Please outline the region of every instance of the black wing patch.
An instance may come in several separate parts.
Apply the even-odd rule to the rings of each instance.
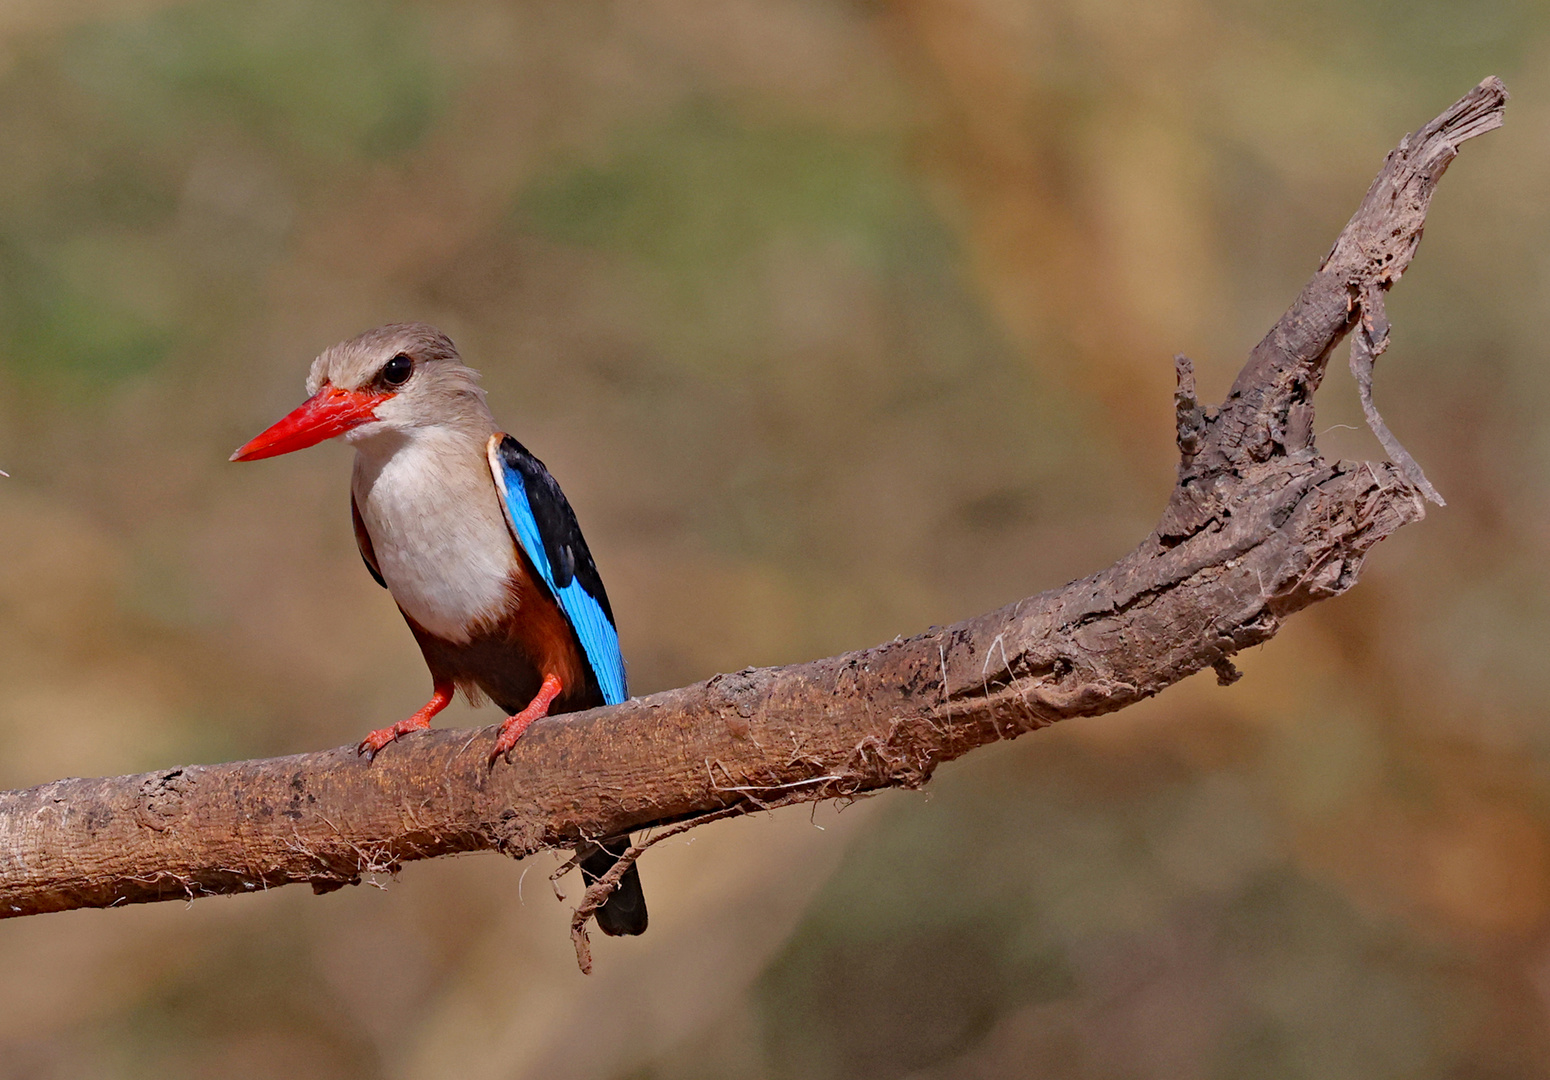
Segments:
[[[373,545],[365,526],[352,492],[351,499],[351,511],[354,530],[361,556],[370,574],[379,586],[386,588],[386,583],[376,563]]]
[[[504,435],[499,446],[501,460],[509,470],[520,476],[554,579],[554,588],[564,591],[574,580],[598,603],[611,625],[615,621],[604,585],[586,543],[573,510],[560,487],[541,461],[510,435]]]

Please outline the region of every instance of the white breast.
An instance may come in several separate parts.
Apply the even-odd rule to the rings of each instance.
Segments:
[[[511,602],[507,584],[517,567],[514,543],[498,499],[482,444],[465,434],[424,427],[359,444],[352,487],[380,571],[396,602],[410,618],[434,635],[458,644],[469,640],[472,625],[497,619]]]

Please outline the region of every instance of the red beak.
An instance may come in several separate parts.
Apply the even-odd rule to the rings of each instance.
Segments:
[[[375,419],[375,408],[390,395],[379,392],[342,390],[326,384],[320,391],[279,421],[233,453],[230,461],[257,460],[304,449]]]

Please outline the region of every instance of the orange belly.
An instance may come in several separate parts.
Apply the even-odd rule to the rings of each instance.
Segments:
[[[507,586],[511,599],[499,617],[473,627],[469,642],[454,643],[429,632],[404,613],[435,681],[451,681],[475,704],[486,695],[508,714],[519,712],[532,700],[547,673],[557,676],[564,689],[549,711],[553,713],[576,711],[604,704],[595,679],[566,616],[545,589],[529,575],[525,558]]]

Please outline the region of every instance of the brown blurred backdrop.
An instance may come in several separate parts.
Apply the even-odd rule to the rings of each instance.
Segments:
[[[1191,353],[1212,397],[1312,270],[1394,143],[1490,72],[1514,90],[1507,129],[1469,147],[1442,188],[1418,262],[1391,299],[1395,344],[1379,367],[1379,404],[1451,503],[1375,552],[1355,593],[1298,616],[1224,691],[1200,676],[1141,708],[1040,733],[944,768],[929,792],[717,825],[655,849],[642,868],[654,909],[646,938],[598,944],[598,975],[579,976],[547,878],[557,858],[444,860],[319,899],[305,891],[0,922],[0,1077],[923,1078],[1523,1078],[1550,1075],[1550,577],[1550,381],[1543,355],[1550,288],[1550,9],[1529,0],[1057,0],[373,3],[366,0],[5,0],[0,12],[0,461],[0,706],[0,787],[340,745],[419,706],[429,686],[408,631],[359,563],[348,522],[346,448],[235,467],[226,453],[297,402],[313,354],[375,323],[414,318],[439,323],[483,372],[497,416],[552,466],[576,504],[613,596],[637,694],[743,666],[801,660],[949,622],[1100,568],[1147,533],[1171,483],[1171,354]],[[1319,400],[1321,444],[1332,456],[1374,456],[1341,355]],[[449,724],[493,723],[459,706]]]

